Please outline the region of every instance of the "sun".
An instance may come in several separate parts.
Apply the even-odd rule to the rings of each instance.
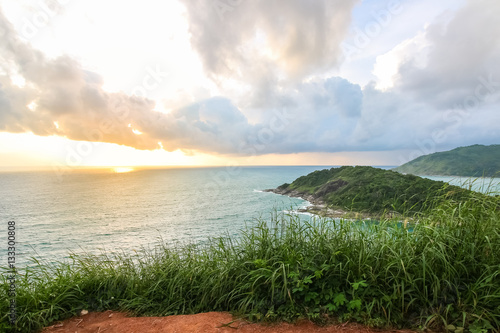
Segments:
[[[126,173],[130,172],[134,170],[134,168],[128,167],[115,167],[114,169],[113,167],[113,172],[118,173]]]

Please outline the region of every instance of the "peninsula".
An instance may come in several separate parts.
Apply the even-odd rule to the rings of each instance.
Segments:
[[[412,175],[404,175],[394,171],[366,166],[343,166],[343,167],[320,170],[298,178],[290,184],[286,183],[274,189],[270,189],[265,191],[293,197],[299,197],[312,203],[305,211],[316,214],[331,217],[373,217],[399,215],[412,216],[418,214],[425,213],[444,198],[459,199],[467,195],[470,191],[449,184],[441,181],[436,181]]]

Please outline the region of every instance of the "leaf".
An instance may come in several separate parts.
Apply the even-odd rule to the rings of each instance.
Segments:
[[[263,268],[267,266],[267,264],[266,260],[262,259],[255,259],[257,260],[253,260],[255,261],[253,262],[255,266],[259,268]]]
[[[356,290],[357,290],[361,287],[365,287],[369,286],[365,283],[366,281],[364,280],[363,280],[353,283],[352,284],[353,289]]]
[[[307,293],[307,294],[305,298],[306,302],[310,301],[311,300],[316,300],[318,296],[318,293],[314,292],[311,292]]]
[[[331,288],[326,291],[322,293],[323,298],[327,301],[331,299],[333,299],[334,295],[334,293],[332,289]]]
[[[447,331],[452,331],[453,333],[456,329],[456,327],[454,325],[450,324],[446,326]]]
[[[326,305],[326,307],[329,311],[333,311],[332,312],[337,310],[338,308],[339,307],[331,303],[330,303]]]
[[[469,326],[469,331],[472,333],[487,333],[489,329],[491,330],[494,328],[493,327],[490,322],[484,319],[483,319],[479,321],[478,320]]]
[[[334,298],[334,302],[337,307],[341,305],[343,305],[348,301],[343,293],[338,293],[340,294],[336,294],[336,296]]]
[[[325,271],[329,270],[331,267],[331,265],[326,264],[322,264],[321,267],[322,270]]]
[[[388,295],[384,295],[382,298],[382,301],[389,302],[393,299],[393,297]]]
[[[355,310],[359,311],[361,308],[361,304],[362,304],[360,299],[355,299],[357,300],[351,300],[348,305],[348,310]]]

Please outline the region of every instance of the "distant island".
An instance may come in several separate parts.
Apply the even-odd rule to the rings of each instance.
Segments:
[[[419,157],[394,169],[396,172],[418,175],[434,175],[453,176],[476,177],[500,177],[500,145],[492,145],[488,146],[482,145],[471,145],[473,146],[461,147],[448,151],[435,153]]]
[[[305,211],[312,213],[332,217],[368,217],[394,215],[403,215],[408,216],[426,212],[438,202],[444,199],[460,199],[468,195],[469,191],[440,181],[436,181],[412,175],[405,175],[391,170],[387,170],[366,166],[343,166],[343,167],[320,170],[298,178],[290,184],[286,183],[275,189],[270,189],[265,191],[293,197],[299,197],[312,203]]]

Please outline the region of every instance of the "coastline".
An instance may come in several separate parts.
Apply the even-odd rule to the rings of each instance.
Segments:
[[[380,218],[380,215],[356,212],[352,211],[348,211],[337,208],[333,208],[329,207],[322,199],[315,196],[311,194],[306,193],[295,190],[281,189],[279,187],[275,189],[266,189],[262,192],[268,192],[281,195],[298,198],[305,200],[311,204],[306,207],[296,210],[300,213],[307,213],[318,216],[322,217],[333,218],[356,219],[361,219]]]

